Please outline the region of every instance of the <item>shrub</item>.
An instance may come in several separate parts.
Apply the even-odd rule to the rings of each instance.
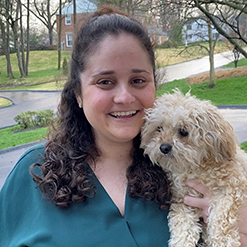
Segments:
[[[43,127],[47,126],[51,124],[55,121],[55,114],[53,110],[43,110],[39,111],[28,111],[23,113],[23,112],[16,116],[14,119],[21,127],[23,129],[25,129],[29,127]]]
[[[33,121],[35,114],[35,112],[33,111],[29,111],[24,113],[23,112],[16,116],[14,119],[21,127],[22,128],[24,129],[35,125],[33,125]]]
[[[170,40],[166,40],[166,41],[162,43],[159,47],[160,48],[178,48],[179,44],[178,46],[178,42]]]
[[[69,68],[68,63],[66,58],[64,58],[63,61],[62,67],[63,71],[63,75],[68,75],[69,73]]]
[[[42,127],[48,126],[49,125],[53,123],[55,118],[55,115],[53,110],[44,110],[42,111],[37,111],[36,114],[36,125]]]

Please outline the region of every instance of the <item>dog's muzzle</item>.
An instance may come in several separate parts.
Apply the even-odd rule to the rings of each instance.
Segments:
[[[172,145],[168,144],[162,144],[160,147],[161,152],[164,154],[168,154],[172,149]]]

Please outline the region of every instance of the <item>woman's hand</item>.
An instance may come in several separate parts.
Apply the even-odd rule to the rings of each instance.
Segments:
[[[196,207],[201,209],[201,216],[206,224],[207,220],[210,213],[209,210],[210,201],[212,196],[207,188],[196,180],[187,180],[186,185],[194,189],[203,195],[204,196],[200,197],[185,196],[184,201],[185,204],[192,207]],[[240,220],[239,223],[239,227],[241,247],[247,247],[247,202],[239,211],[239,216]]]
[[[188,180],[186,183],[187,186],[190,187],[194,189],[198,192],[204,196],[200,197],[194,197],[187,195],[184,199],[184,203],[189,206],[199,208],[201,209],[201,216],[206,224],[210,212],[209,211],[209,206],[211,198],[212,197],[207,187],[206,187],[199,182],[195,180]]]
[[[239,227],[240,237],[241,247],[247,247],[247,203],[240,209],[239,214],[240,221],[239,223]]]

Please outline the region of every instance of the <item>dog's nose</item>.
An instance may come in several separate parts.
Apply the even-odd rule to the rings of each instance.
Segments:
[[[161,152],[164,154],[168,154],[172,149],[172,145],[168,144],[162,144],[160,147]]]

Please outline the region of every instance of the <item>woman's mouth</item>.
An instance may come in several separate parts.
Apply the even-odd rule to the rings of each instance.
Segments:
[[[110,115],[116,118],[129,117],[136,115],[136,113],[139,111],[127,111],[125,112],[114,112],[110,113]]]

